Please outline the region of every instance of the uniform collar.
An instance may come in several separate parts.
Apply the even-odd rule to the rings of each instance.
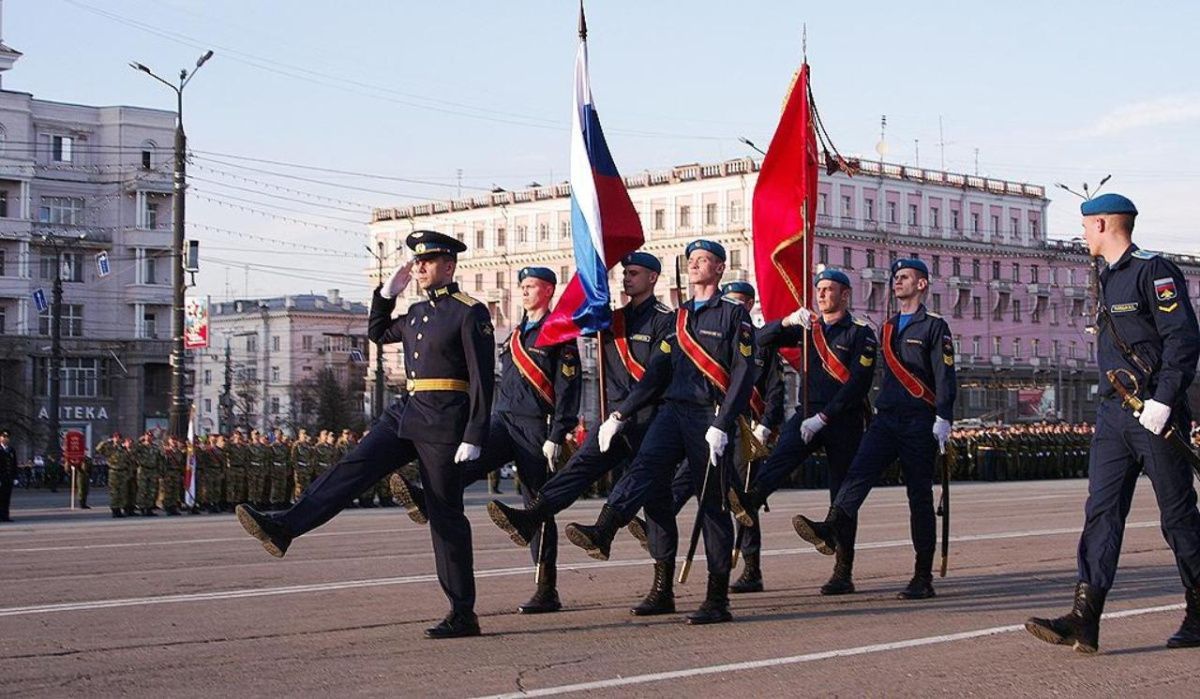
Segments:
[[[832,324],[825,324],[823,318],[820,322],[827,327],[831,328],[834,327],[845,327],[853,324],[853,320],[852,314],[847,310],[838,321]]]
[[[695,311],[702,307],[705,308],[710,308],[716,306],[723,298],[721,294],[717,293],[705,302],[698,304],[696,299],[693,297],[689,302],[691,310]]]
[[[1118,260],[1118,261],[1108,266],[1110,270],[1115,270],[1129,263],[1129,261],[1133,254],[1135,252],[1139,249],[1137,245],[1132,242],[1130,245]]]
[[[435,301],[439,299],[444,298],[459,292],[459,285],[453,281],[444,285],[427,289],[427,295],[430,301]]]
[[[909,322],[909,326],[913,325],[925,319],[927,314],[925,305],[921,304],[916,311],[912,314]],[[892,320],[893,324],[898,324],[901,313],[897,313]]]
[[[636,305],[631,302],[625,305],[623,309],[627,314],[638,315],[653,307],[657,303],[657,299],[651,294],[646,300]]]

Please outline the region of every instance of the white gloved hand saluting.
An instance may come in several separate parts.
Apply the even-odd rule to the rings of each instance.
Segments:
[[[791,327],[798,326],[802,327],[806,330],[811,330],[812,320],[814,313],[807,308],[800,308],[783,318],[781,324],[785,327]]]
[[[411,280],[411,270],[414,262],[410,261],[395,269],[391,275],[382,286],[379,293],[382,298],[389,299],[395,298],[406,289]]]
[[[1142,426],[1149,431],[1155,434],[1161,434],[1170,418],[1172,408],[1168,405],[1152,399],[1145,401],[1139,417],[1139,421]]]
[[[624,420],[619,419],[614,412],[600,425],[598,433],[598,444],[601,452],[604,453],[608,451],[611,445],[612,440],[624,425]]]
[[[728,436],[726,432],[714,426],[710,426],[706,431],[705,438],[709,448],[710,464],[717,464],[728,443]]]
[[[951,422],[939,416],[935,420],[932,430],[932,432],[939,445],[939,452],[945,454],[945,446],[949,438],[951,430]]]
[[[481,447],[465,442],[461,442],[457,449],[454,458],[456,464],[475,460],[479,458],[481,454]]]
[[[542,452],[552,469],[556,466],[559,459],[562,453],[562,444],[554,442],[550,440],[546,440],[542,447]]]
[[[772,430],[763,424],[759,424],[753,429],[753,433],[756,439],[761,443],[765,445],[768,441],[772,433]]]
[[[812,441],[816,434],[827,425],[827,421],[822,414],[819,413],[802,421],[800,427],[802,440],[806,444]]]

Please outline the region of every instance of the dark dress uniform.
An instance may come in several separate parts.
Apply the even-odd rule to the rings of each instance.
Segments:
[[[1144,470],[1152,482],[1160,510],[1163,535],[1174,553],[1183,585],[1189,590],[1200,587],[1200,514],[1190,464],[1165,440],[1147,431],[1121,403],[1106,375],[1107,370],[1125,369],[1140,381],[1143,399],[1153,399],[1171,407],[1170,423],[1186,435],[1191,419],[1186,392],[1193,380],[1200,355],[1200,335],[1183,274],[1173,262],[1132,245],[1121,258],[1100,275],[1102,299],[1109,321],[1100,323],[1097,352],[1100,375],[1100,400],[1089,465],[1089,496],[1085,509],[1085,523],[1078,550],[1079,579],[1102,593],[1110,590],[1116,571],[1125,524],[1138,475]],[[1149,377],[1118,347],[1117,335],[1152,369]]]
[[[755,351],[754,329],[749,314],[739,302],[717,295],[705,301],[689,300],[677,313],[677,329],[682,318],[687,333],[730,377],[725,392],[720,391],[680,348],[681,339],[677,331],[669,352],[659,357],[618,408],[619,416],[633,415],[661,398],[662,402],[645,432],[641,446],[627,472],[614,487],[595,527],[568,529],[573,542],[582,545],[596,531],[611,542],[611,531],[628,523],[640,508],[648,506],[647,517],[664,521],[668,513],[654,514],[654,505],[671,509],[670,484],[678,463],[688,461],[694,492],[700,493],[709,459],[705,434],[710,425],[731,435],[736,431],[738,417],[746,412],[756,376],[753,358]],[[710,486],[700,506],[709,579],[707,596],[699,611],[688,618],[693,624],[729,620],[727,594],[733,544],[733,526],[730,514],[722,509],[723,495],[721,484],[731,477],[730,461],[737,444],[731,439],[710,480]],[[662,552],[652,549],[651,554],[658,558]]]
[[[405,314],[393,319],[395,300],[382,298],[376,288],[370,309],[368,335],[372,342],[404,344],[407,392],[390,404],[356,448],[313,481],[291,508],[272,517],[294,538],[327,522],[366,489],[400,465],[417,459],[425,494],[438,579],[455,613],[473,617],[475,590],[470,525],[464,513],[462,466],[453,462],[459,443],[486,444],[494,383],[493,329],[486,307],[460,290],[454,283],[426,290],[427,299],[412,305]]]
[[[2,445],[0,449],[0,522],[6,522],[11,521],[10,514],[10,504],[14,481],[17,474],[17,458],[14,450],[11,445]]]

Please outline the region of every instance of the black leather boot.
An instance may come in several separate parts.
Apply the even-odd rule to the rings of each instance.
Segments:
[[[248,505],[242,504],[236,507],[235,511],[239,522],[249,534],[260,541],[265,549],[273,556],[280,558],[284,556],[293,537],[285,528],[272,517],[256,510]]]
[[[112,518],[124,518],[126,515],[120,508],[114,507],[110,508],[112,513]]]
[[[515,508],[497,500],[490,501],[487,506],[488,514],[495,525],[505,532],[516,545],[522,547],[528,546],[550,515],[540,497],[535,497],[527,509]]]
[[[654,561],[654,577],[651,589],[641,603],[631,609],[631,614],[635,616],[650,616],[674,613],[676,609],[674,599],[673,589],[675,562],[673,558]]]
[[[141,508],[141,512],[142,516],[147,517],[154,516],[158,516],[158,513],[152,508]]]
[[[649,552],[649,542],[646,521],[636,516],[626,525],[627,531],[637,540],[644,551]]]
[[[80,500],[80,509],[91,509],[91,508],[87,503],[87,502],[86,498],[84,498]]]
[[[697,610],[687,616],[687,623],[693,625],[702,625],[732,621],[732,616],[729,610],[728,590],[729,580],[729,573],[719,574],[709,573],[706,598]]]
[[[567,538],[578,547],[583,548],[590,557],[604,561],[609,559],[611,544],[616,532],[620,528],[616,511],[608,505],[604,505],[594,525],[569,524],[565,530]]]
[[[432,639],[440,639],[479,636],[481,632],[477,616],[472,612],[461,612],[451,611],[439,624],[425,630],[425,637]]]
[[[846,528],[848,536],[841,542],[835,552],[835,564],[833,572],[830,578],[820,589],[820,594],[828,596],[850,594],[856,592],[852,579],[854,555],[854,547],[856,536],[856,527],[853,523]]]
[[[760,565],[760,553],[746,553],[743,558],[744,562],[743,572],[738,579],[729,588],[730,593],[751,593],[763,591],[763,582]]]
[[[397,471],[390,476],[389,483],[393,497],[398,504],[406,509],[407,514],[413,522],[423,525],[428,522],[423,491],[415,487]]]
[[[806,541],[814,545],[817,551],[825,555],[833,555],[838,547],[839,535],[851,525],[852,521],[840,508],[830,507],[826,519],[822,523],[797,514],[793,519],[793,527],[797,534]]]
[[[929,555],[918,554],[914,568],[914,575],[906,587],[897,594],[897,599],[916,600],[933,598],[936,594],[932,585],[932,562],[933,556],[931,552]]]
[[[1077,583],[1072,611],[1065,615],[1054,619],[1030,618],[1025,625],[1026,630],[1038,638],[1048,643],[1063,645],[1073,645],[1075,650],[1085,653],[1095,653],[1098,649],[1099,624],[1105,601],[1106,593],[1092,587],[1083,581]]]
[[[541,581],[538,583],[534,594],[526,603],[519,606],[518,611],[522,614],[537,614],[552,613],[561,610],[562,606],[556,587],[556,569],[550,566],[546,566]]]
[[[1187,604],[1184,620],[1178,631],[1167,640],[1167,648],[1187,648],[1200,647],[1200,586],[1185,591],[1185,597]]]

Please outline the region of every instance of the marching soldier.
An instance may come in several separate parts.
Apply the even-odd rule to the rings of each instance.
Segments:
[[[605,452],[634,415],[662,397],[663,402],[650,423],[632,465],[611,492],[594,525],[570,524],[566,530],[569,539],[594,558],[607,559],[616,530],[630,522],[639,508],[658,494],[665,497],[665,507],[670,507],[670,481],[680,460],[687,459],[698,498],[709,577],[706,598],[698,610],[687,617],[688,624],[718,623],[732,620],[727,600],[733,543],[733,526],[729,514],[722,510],[723,490],[720,486],[728,477],[727,446],[740,416],[747,410],[755,378],[753,359],[755,348],[754,329],[748,313],[740,303],[720,296],[718,285],[725,270],[726,249],[712,240],[695,240],[686,247],[688,279],[695,295],[676,312],[676,333],[669,351],[658,356],[643,378],[598,429],[598,445]]]
[[[1100,616],[1115,576],[1126,520],[1139,473],[1144,470],[1152,483],[1160,511],[1163,535],[1172,550],[1185,589],[1186,611],[1183,624],[1166,643],[1171,648],[1200,647],[1200,519],[1192,470],[1200,461],[1187,452],[1185,437],[1191,416],[1186,393],[1194,378],[1200,353],[1200,333],[1184,276],[1174,263],[1155,253],[1140,250],[1131,240],[1137,211],[1132,201],[1112,192],[1084,202],[1081,207],[1085,240],[1091,257],[1103,257],[1108,266],[1099,276],[1097,355],[1101,380],[1101,398],[1088,468],[1089,496],[1085,506],[1085,523],[1078,547],[1078,576],[1073,607],[1068,614],[1054,619],[1030,618],[1025,628],[1039,639],[1089,653],[1097,652]],[[1119,391],[1129,390],[1145,403],[1137,414],[1123,404]]]
[[[114,432],[109,440],[102,441],[92,450],[106,460],[107,465],[110,508],[113,518],[121,518],[125,516],[125,509],[132,507],[132,503],[128,501],[129,481],[132,476],[131,466],[120,432]]]
[[[14,480],[17,476],[17,459],[15,451],[9,442],[9,435],[7,431],[0,431],[0,522],[9,522],[13,521],[10,516],[10,503]]]
[[[269,493],[268,501],[273,509],[285,509],[290,503],[287,487],[290,473],[290,456],[291,448],[282,430],[277,429],[274,433],[274,439],[270,446]]]
[[[840,270],[828,269],[819,273],[815,279],[818,314],[806,308],[799,309],[781,320],[768,323],[758,333],[760,348],[765,348],[768,355],[777,355],[778,349],[805,347],[804,338],[808,337],[806,366],[807,405],[802,401],[780,432],[779,441],[754,479],[744,498],[734,491],[729,494],[734,511],[757,512],[797,467],[819,449],[824,449],[827,457],[831,504],[837,495],[858,450],[868,418],[868,395],[873,378],[877,347],[875,334],[864,321],[854,318],[848,310],[852,292],[850,278]],[[820,589],[825,596],[854,593],[852,577],[857,520],[850,520],[845,529],[846,535],[835,551],[836,557],[833,575]],[[758,554],[746,554],[747,572],[758,567]]]
[[[533,504],[538,492],[560,460],[566,435],[577,425],[581,385],[579,353],[575,340],[543,348],[537,345],[544,319],[549,313],[557,278],[552,270],[542,267],[524,267],[518,273],[524,309],[522,322],[502,344],[500,353],[501,373],[488,438],[479,460],[464,464],[463,484],[468,485],[508,462],[515,462],[526,508]],[[541,570],[534,595],[517,610],[526,614],[556,612],[562,607],[556,586],[557,528],[552,518],[546,517],[528,542],[533,562]],[[394,493],[418,522],[424,520],[422,495],[397,472],[392,479]]]
[[[452,608],[441,623],[425,631],[430,639],[480,635],[480,628],[474,611],[475,593],[470,527],[463,508],[462,463],[479,458],[487,437],[494,379],[494,333],[486,306],[460,291],[453,280],[458,254],[467,248],[458,239],[431,231],[416,231],[405,240],[414,253],[414,260],[401,266],[374,292],[367,336],[375,343],[403,343],[408,393],[390,405],[355,450],[313,482],[294,505],[284,512],[267,515],[245,506],[237,508],[240,524],[275,556],[283,556],[292,540],[330,520],[356,495],[399,465],[417,458],[424,492],[439,580]],[[414,275],[425,297],[397,318],[392,318],[397,296],[403,292]]]
[[[156,516],[155,507],[155,502],[158,492],[162,469],[162,455],[158,447],[154,444],[152,435],[148,430],[142,436],[139,442],[133,449],[133,461],[136,467],[137,495],[137,506],[143,516]]]
[[[314,479],[328,471],[338,460],[337,452],[331,434],[328,430],[321,430],[318,440],[313,450],[314,456]]]
[[[300,429],[291,448],[291,461],[294,477],[294,499],[298,499],[315,478],[316,471],[314,447],[306,430]]]
[[[881,474],[899,458],[908,497],[915,561],[913,578],[897,597],[901,599],[925,599],[935,596],[932,580],[932,567],[936,544],[936,523],[932,487],[939,449],[943,451],[950,434],[956,388],[953,336],[944,318],[926,310],[921,300],[929,285],[928,267],[920,259],[899,259],[891,266],[892,286],[900,311],[883,325],[881,346],[886,364],[874,417],[824,522],[797,515],[792,522],[798,534],[824,554],[831,555],[851,542],[858,511]]]
[[[624,292],[630,299],[628,304],[614,312],[611,326],[600,335],[607,398],[611,405],[621,404],[637,382],[644,378],[648,367],[661,355],[670,352],[674,329],[674,312],[654,298],[654,289],[661,271],[661,263],[657,257],[645,252],[634,252],[624,258],[622,282]],[[542,523],[568,507],[586,492],[591,484],[606,473],[627,465],[640,448],[642,438],[659,401],[651,401],[646,407],[629,415],[621,436],[606,452],[601,450],[597,432],[593,430],[566,465],[551,477],[523,509],[513,508],[497,500],[490,501],[488,508],[491,518],[519,546],[527,546],[535,537]],[[654,560],[654,580],[651,591],[631,612],[639,616],[674,612],[673,577],[676,552],[651,547]],[[668,505],[649,509],[672,529],[675,523],[674,514]]]

